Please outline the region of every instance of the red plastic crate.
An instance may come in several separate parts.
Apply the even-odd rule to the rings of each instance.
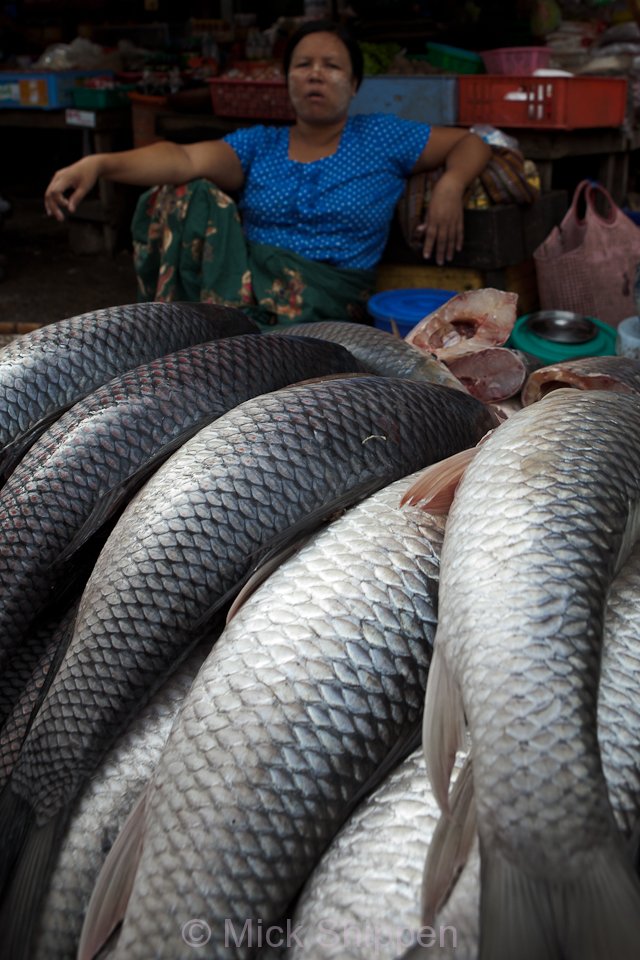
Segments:
[[[499,126],[556,129],[568,129],[598,127],[619,127],[624,122],[627,103],[627,79],[618,77],[547,77],[486,75],[482,76],[459,76],[458,81],[458,124],[486,123]]]
[[[242,118],[281,120],[294,120],[294,114],[289,98],[285,80],[270,80],[218,77],[209,79],[214,115]]]

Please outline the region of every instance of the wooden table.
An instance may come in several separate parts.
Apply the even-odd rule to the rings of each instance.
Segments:
[[[123,149],[131,146],[131,124],[129,107],[115,109],[93,110],[58,109],[54,110],[17,109],[0,109],[0,128],[18,130],[43,131],[65,131],[78,137],[80,150],[78,157],[97,152],[110,152],[116,149]],[[100,180],[96,190],[96,199],[87,198],[70,221],[92,221],[100,224],[106,251],[112,256],[115,251],[120,215],[120,201],[118,185]]]
[[[565,131],[522,129],[505,131],[516,138],[525,157],[534,161],[539,171],[543,190],[555,188],[567,188],[571,194],[581,179],[592,177],[604,185],[618,205],[624,205],[628,193],[630,158],[632,152],[640,147],[640,130],[629,131],[624,128],[595,128]],[[566,182],[560,182],[560,165],[563,164]]]

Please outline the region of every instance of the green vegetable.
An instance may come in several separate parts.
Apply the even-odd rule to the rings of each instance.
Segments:
[[[387,72],[394,58],[403,50],[399,44],[391,42],[381,44],[369,42],[361,42],[360,45],[363,53],[364,71],[365,75],[373,75]]]

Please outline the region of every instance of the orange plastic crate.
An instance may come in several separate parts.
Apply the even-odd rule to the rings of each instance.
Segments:
[[[598,127],[619,127],[624,122],[627,103],[627,79],[617,77],[550,77],[483,75],[477,76],[459,76],[458,81],[458,124],[487,123],[500,126],[557,129],[567,129]]]
[[[284,80],[273,80],[218,77],[209,79],[214,114],[242,118],[281,120],[294,120],[293,108],[290,103],[286,84]]]

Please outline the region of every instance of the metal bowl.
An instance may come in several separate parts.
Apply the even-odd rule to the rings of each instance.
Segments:
[[[526,328],[533,334],[549,341],[566,344],[576,344],[585,343],[593,339],[597,333],[597,325],[588,317],[567,311],[551,310],[544,310],[530,314],[527,319]]]

